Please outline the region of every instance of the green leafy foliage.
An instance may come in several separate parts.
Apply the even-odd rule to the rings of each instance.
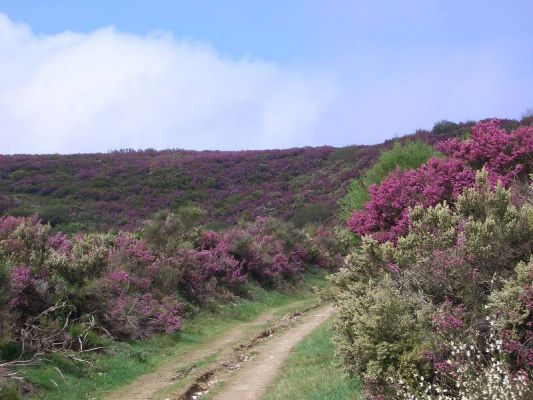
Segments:
[[[482,326],[489,313],[491,300],[502,315],[502,324],[512,331],[519,331],[515,336],[501,332],[512,368],[529,368],[530,353],[522,348],[529,339],[526,332],[531,329],[528,305],[533,303],[524,293],[531,293],[526,280],[531,278],[529,268],[523,263],[529,259],[533,245],[533,227],[530,223],[530,205],[522,203],[513,204],[511,191],[500,185],[490,187],[487,172],[478,173],[476,186],[465,190],[459,197],[455,209],[444,203],[428,208],[418,206],[411,210],[408,235],[399,237],[395,245],[390,242],[380,243],[368,236],[363,237],[361,246],[346,258],[345,268],[331,278],[334,287],[333,298],[339,308],[337,316],[335,341],[344,369],[351,374],[363,376],[372,393],[388,395],[386,376],[399,376],[404,380],[412,379],[413,372],[431,379],[432,371],[448,350],[440,344],[447,338],[465,335],[469,328]],[[514,267],[518,262],[517,276],[506,283],[502,293],[493,294],[499,282],[514,275]]]
[[[372,283],[367,287],[353,290],[349,289],[338,297],[338,317],[334,326],[338,334],[334,337],[338,351],[341,355],[345,371],[354,376],[360,375],[369,382],[383,383],[383,377],[393,375],[400,371],[406,371],[423,362],[423,350],[432,348],[432,338],[427,332],[431,325],[431,308],[421,297],[404,294],[388,274],[382,280]]]
[[[200,233],[200,226],[204,220],[206,215],[204,211],[198,207],[194,206],[183,206],[172,212],[167,210],[156,213],[144,226],[143,235],[151,245],[155,249],[166,254],[171,254],[180,248],[193,248],[195,244],[199,239]]]
[[[437,155],[436,151],[428,144],[420,140],[403,142],[395,142],[392,148],[381,153],[376,163],[371,166],[368,170],[364,171],[361,177],[351,182],[349,186],[346,195],[339,201],[340,209],[340,217],[345,221],[349,219],[354,211],[362,208],[365,203],[370,199],[368,192],[369,186],[382,182],[387,175],[398,168],[402,170],[416,168],[423,164],[432,157]]]

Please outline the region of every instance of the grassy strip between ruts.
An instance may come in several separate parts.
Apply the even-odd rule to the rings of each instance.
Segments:
[[[57,353],[47,356],[47,360],[36,366],[19,368],[17,372],[37,389],[37,393],[27,394],[23,398],[36,399],[101,399],[111,390],[123,386],[142,374],[154,371],[161,364],[189,351],[199,348],[234,326],[253,319],[262,313],[275,309],[280,314],[292,311],[291,304],[298,301],[298,308],[315,303],[317,299],[311,287],[324,285],[324,271],[314,271],[307,274],[303,283],[283,291],[271,291],[255,288],[254,300],[240,300],[236,304],[221,306],[214,310],[201,312],[192,319],[184,321],[182,332],[171,335],[160,335],[146,340],[129,342],[114,342],[105,354],[84,354],[83,358],[90,363],[76,362],[66,354]],[[18,399],[11,396],[7,399]]]
[[[332,333],[329,321],[318,328],[295,347],[279,374],[277,380],[268,394],[264,396],[262,400],[337,400],[364,399],[361,383],[358,379],[345,377],[336,364],[334,358],[334,346],[331,340]]]

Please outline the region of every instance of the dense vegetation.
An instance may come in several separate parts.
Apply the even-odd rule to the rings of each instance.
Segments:
[[[364,171],[358,179],[351,181],[346,194],[339,202],[342,220],[346,220],[350,219],[354,211],[361,209],[370,199],[369,190],[371,186],[382,182],[388,174],[398,169],[402,170],[411,169],[418,167],[437,154],[431,145],[422,141],[409,141],[405,143],[396,142],[392,148],[381,153],[377,161],[368,169]]]
[[[436,147],[444,157],[431,159],[415,169],[396,169],[368,190],[368,201],[352,214],[346,226],[355,234],[362,237],[362,241],[345,260],[345,268],[331,278],[334,288],[331,294],[339,309],[335,327],[335,340],[345,372],[365,379],[368,398],[443,399],[529,399],[532,393],[530,385],[533,369],[533,303],[532,299],[533,259],[533,196],[531,183],[533,168],[533,126],[527,124],[509,131],[504,129],[496,119],[477,124],[465,139],[455,138],[438,143]]]
[[[388,141],[381,145],[367,146],[304,148],[284,150],[231,152],[170,150],[166,151],[117,151],[105,154],[52,155],[0,155],[0,215],[29,216],[38,214],[56,230],[71,233],[79,231],[104,231],[110,228],[135,229],[160,209],[174,209],[193,204],[205,210],[212,228],[232,224],[243,219],[251,221],[259,216],[271,216],[293,220],[296,225],[302,226],[311,221],[325,221],[336,215],[337,201],[343,196],[350,181],[371,165],[383,150],[391,147],[394,141]],[[449,122],[440,122],[430,131],[419,131],[404,140],[417,138],[432,144],[443,138],[463,135],[473,123],[456,124]],[[510,127],[518,125],[518,121],[505,121]]]
[[[248,152],[126,151],[103,154],[30,156],[26,155],[0,156],[0,367],[28,364],[52,354],[88,352],[95,357],[116,343],[172,335],[202,310],[254,297],[255,290],[283,289],[299,281],[309,268],[335,271],[344,263],[347,267],[333,277],[333,297],[339,308],[334,338],[346,372],[364,379],[370,395],[390,394],[390,390],[409,393],[415,374],[437,385],[449,385],[447,361],[451,347],[444,340],[472,341],[474,331],[479,333],[478,343],[490,343],[484,317],[492,318],[500,352],[509,371],[522,378],[531,378],[531,248],[533,244],[531,182],[533,145],[531,121],[488,121],[477,124],[437,123],[431,132],[425,131],[377,146],[331,147]],[[339,211],[348,229],[332,229]],[[349,248],[354,251],[343,259]]]
[[[50,225],[44,224],[36,217],[0,217],[0,269],[2,288],[0,303],[0,359],[12,366],[32,364],[59,352],[105,352],[117,342],[144,339],[159,334],[172,334],[181,330],[184,319],[194,318],[199,311],[253,297],[257,287],[273,290],[297,283],[307,268],[333,269],[340,262],[335,243],[328,230],[317,228],[304,231],[270,217],[260,217],[253,222],[237,225],[221,233],[206,230],[201,224],[204,212],[194,207],[183,207],[174,212],[160,212],[145,223],[142,230],[136,232],[100,233],[79,233],[70,237],[62,233],[52,233]]]
[[[51,235],[49,225],[43,225],[37,218],[7,217],[0,219],[0,262],[6,286],[1,307],[4,312],[4,342],[0,342],[1,357],[5,359],[24,351],[31,353],[62,348],[82,349],[98,345],[100,336],[116,339],[126,339],[146,337],[158,332],[172,333],[180,329],[182,318],[191,308],[238,296],[246,296],[246,282],[253,282],[266,287],[280,286],[295,280],[303,271],[306,263],[332,269],[336,262],[334,249],[325,247],[329,241],[323,239],[327,231],[320,231],[312,238],[275,219],[262,218],[251,224],[233,228],[220,235],[194,225],[195,210],[185,209],[179,214],[157,215],[137,237],[131,233],[105,234],[78,234],[70,238],[60,233]]]

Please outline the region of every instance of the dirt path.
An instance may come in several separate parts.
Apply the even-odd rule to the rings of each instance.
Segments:
[[[195,364],[215,354],[219,360],[233,360],[237,351],[253,347],[259,339],[269,335],[271,327],[286,326],[288,318],[276,319],[275,315],[280,311],[279,307],[261,315],[251,322],[242,323],[211,342],[207,343],[200,348],[181,355],[178,359],[170,361],[159,368],[155,372],[143,375],[125,387],[108,395],[107,400],[143,400],[163,398],[180,399],[193,398],[186,393],[192,393],[198,385],[193,381],[192,386],[183,392],[161,396],[159,393],[175,384],[181,379],[185,379],[192,375],[191,371],[197,366]],[[297,309],[299,302],[292,304],[292,309]],[[195,379],[202,380],[202,375]],[[216,366],[224,365],[224,361]]]
[[[226,379],[221,388],[214,393],[211,398],[215,400],[258,400],[264,395],[275,378],[280,368],[288,356],[292,348],[331,316],[334,310],[332,306],[328,305],[310,311],[304,315],[293,326],[264,342],[254,348],[254,356]]]

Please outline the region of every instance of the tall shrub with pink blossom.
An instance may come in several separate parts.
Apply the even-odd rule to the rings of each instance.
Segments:
[[[348,228],[359,236],[370,235],[380,242],[390,241],[395,242],[398,237],[407,234],[409,222],[409,209],[417,205],[429,207],[443,201],[453,206],[462,190],[474,185],[474,169],[485,168],[488,173],[490,184],[495,185],[499,180],[507,188],[513,179],[526,179],[533,170],[533,126],[522,126],[510,132],[501,128],[498,119],[480,123],[473,127],[471,137],[466,140],[453,138],[437,144],[436,148],[448,158],[441,160],[434,157],[417,169],[404,171],[398,170],[388,176],[382,183],[369,187],[370,200],[364,205],[362,210],[354,212],[347,224]]]
[[[463,338],[475,329],[485,333],[489,331],[485,317],[498,315],[498,338],[501,342],[507,368],[512,373],[518,372],[532,378],[531,349],[530,270],[526,263],[530,258],[533,245],[533,217],[531,199],[515,203],[510,189],[506,189],[501,181],[493,187],[488,170],[478,172],[476,181],[463,187],[457,197],[453,196],[452,183],[447,188],[452,197],[433,206],[433,202],[443,191],[430,192],[424,197],[424,186],[419,187],[419,204],[413,204],[407,215],[406,231],[399,236],[397,230],[382,243],[370,234],[363,237],[361,246],[346,258],[346,267],[333,277],[333,297],[339,308],[335,324],[337,348],[346,371],[364,377],[371,395],[391,396],[394,390],[383,378],[398,375],[406,382],[416,373],[431,381],[443,367],[451,349],[442,343]],[[411,185],[406,185],[407,196],[415,196]],[[454,159],[441,162],[459,165],[463,161]],[[398,185],[395,197],[401,198],[403,188]],[[478,343],[487,343],[489,338],[482,335]],[[398,225],[388,224],[390,231]]]
[[[513,179],[523,179],[533,172],[533,126],[522,126],[512,131],[508,132],[500,126],[499,120],[493,119],[478,124],[472,128],[471,136],[464,141],[457,138],[452,138],[437,144],[436,148],[450,158],[463,160],[475,169],[485,168],[488,172],[490,184],[495,185],[499,180],[507,187]]]
[[[370,200],[362,210],[354,212],[347,225],[355,233],[361,236],[369,234],[380,242],[391,241],[395,242],[398,237],[407,234],[409,223],[409,209],[417,205],[421,205],[425,207],[433,206],[443,201],[454,203],[464,188],[472,186],[475,180],[474,171],[463,162],[459,160],[444,160],[436,158],[432,158],[420,168],[405,171],[397,170],[386,178],[381,184],[371,186],[369,190]]]

